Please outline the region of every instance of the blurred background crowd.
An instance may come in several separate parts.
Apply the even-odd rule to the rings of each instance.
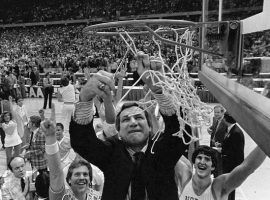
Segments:
[[[103,1],[75,0],[77,1],[65,0],[50,1],[30,0],[25,1],[13,0],[2,0],[0,11],[0,67],[1,71],[8,71],[13,74],[18,80],[20,75],[27,76],[27,73],[35,68],[41,73],[49,71],[59,72],[68,71],[69,73],[82,72],[85,67],[91,68],[92,72],[102,69],[110,72],[114,72],[121,61],[126,51],[126,46],[119,36],[101,37],[93,35],[86,36],[82,34],[83,28],[91,24],[118,20],[140,19],[144,14],[148,19],[152,16],[197,21],[201,21],[201,0],[189,2],[181,0],[174,0],[170,1],[158,0],[144,1],[140,0],[132,1],[115,0]],[[246,18],[262,11],[262,0],[256,0],[235,1],[229,0],[223,2],[223,10],[224,8],[223,20],[234,20]],[[269,56],[270,52],[270,42],[269,31],[257,33],[245,35],[244,42],[244,57],[263,56]],[[135,43],[138,49],[151,54],[157,53],[157,49],[151,39],[150,41],[144,34],[136,37]],[[164,45],[161,53],[170,67],[176,60],[174,52],[168,46]],[[209,3],[209,21],[217,21],[218,1]],[[188,63],[189,72],[197,72],[199,63],[198,57],[198,53],[195,52],[192,61]],[[132,62],[134,59],[133,55],[129,53],[126,60],[128,68],[127,72],[134,72]],[[64,23],[53,23],[60,20],[64,20]],[[85,22],[79,20],[89,19],[90,21]],[[25,26],[27,22],[32,22],[32,24]],[[47,22],[50,24],[41,24]]]

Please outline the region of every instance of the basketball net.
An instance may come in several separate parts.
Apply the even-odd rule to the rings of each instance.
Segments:
[[[146,72],[151,78],[154,84],[162,88],[164,94],[168,96],[172,99],[179,121],[180,131],[172,135],[182,138],[182,139],[185,144],[189,144],[200,139],[200,136],[198,137],[188,132],[185,128],[185,124],[189,125],[192,128],[200,128],[204,125],[210,125],[210,113],[212,112],[212,108],[206,104],[202,102],[197,94],[197,91],[192,80],[189,76],[187,66],[187,62],[192,60],[194,50],[186,46],[192,46],[194,42],[194,36],[195,30],[191,31],[187,28],[185,28],[184,33],[180,34],[179,30],[169,27],[163,27],[155,30],[154,33],[158,34],[160,32],[169,31],[173,33],[176,42],[183,44],[183,46],[174,44],[174,52],[176,57],[176,61],[172,67],[168,66],[163,58],[161,45],[164,44],[161,40],[157,39],[156,35],[151,33],[152,35],[152,40],[157,47],[158,51],[154,57],[150,57],[151,62],[161,65],[162,71],[155,71],[150,69],[145,72],[140,77],[122,97],[119,102],[120,104],[134,87],[141,79]],[[134,41],[128,32],[123,29],[118,29],[118,33],[126,45],[127,49],[121,62],[116,71],[117,73],[123,64],[129,51],[136,57],[138,52]],[[145,98],[150,94],[150,89],[144,99],[140,100],[140,104],[146,105],[145,110],[156,104],[156,100],[149,100]],[[189,135],[190,140],[186,141],[183,134]],[[158,138],[155,135],[154,138]]]

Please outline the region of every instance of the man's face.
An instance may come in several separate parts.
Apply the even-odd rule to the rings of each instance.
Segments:
[[[17,103],[19,107],[20,105],[20,108],[23,104],[23,99],[18,99]]]
[[[59,142],[63,137],[63,131],[64,131],[61,126],[56,126],[56,138]]]
[[[14,158],[10,164],[12,169],[12,171],[15,177],[20,178],[24,177],[26,172],[25,169],[25,162],[23,158],[17,157],[15,158]]]
[[[222,112],[220,107],[216,107],[215,109],[214,107],[214,117],[217,119],[221,119],[222,118],[224,113]]]
[[[145,114],[141,108],[134,106],[132,107],[127,108],[121,112],[120,117],[120,126],[119,135],[123,141],[127,143],[131,147],[139,147],[145,145],[150,134],[151,129],[148,124]]]
[[[211,175],[211,170],[212,172],[215,168],[211,165],[213,165],[211,157],[206,155],[202,153],[200,153],[196,156],[194,165],[195,169],[195,173],[199,178],[203,178],[207,177]]]
[[[89,170],[88,169],[86,166],[80,166],[80,167],[73,169],[73,172],[71,177],[69,181],[70,186],[75,195],[79,193],[83,193],[84,192],[88,189],[90,182]]]
[[[44,117],[45,112],[43,111],[45,110],[39,110],[39,114],[41,118]]]

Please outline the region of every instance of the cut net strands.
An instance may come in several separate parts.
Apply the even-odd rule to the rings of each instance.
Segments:
[[[170,96],[176,111],[178,117],[180,128],[179,132],[172,134],[181,138],[185,144],[188,144],[199,139],[185,130],[185,123],[193,128],[200,127],[204,125],[210,125],[210,113],[212,112],[212,108],[206,104],[202,102],[196,93],[197,91],[193,84],[192,80],[189,76],[187,68],[187,62],[193,59],[193,49],[186,47],[188,46],[192,46],[194,37],[194,31],[190,31],[187,27],[183,34],[179,36],[179,31],[170,27],[162,27],[155,30],[154,33],[158,34],[159,32],[170,31],[174,33],[175,42],[183,44],[182,46],[174,43],[169,43],[170,45],[174,45],[174,52],[176,57],[176,61],[171,68],[164,61],[162,53],[161,45],[167,41],[157,39],[156,35],[151,33],[153,42],[154,42],[158,49],[158,53],[155,57],[151,57],[151,61],[161,65],[161,72],[152,70],[151,69],[144,72],[140,77],[131,87],[120,100],[119,103],[121,103],[133,88],[142,78],[146,74],[153,81],[154,85],[161,87],[164,94]],[[122,63],[130,50],[136,58],[138,51],[132,38],[127,31],[122,29],[117,32],[127,46],[127,50],[123,59],[118,68],[119,69],[123,63]],[[145,110],[149,109],[149,105],[153,106],[153,100],[149,101],[143,98],[139,103],[146,105]],[[187,135],[192,139],[189,141],[185,141],[183,134]],[[156,141],[160,135],[154,137]],[[167,71],[167,75],[165,75],[164,71]],[[144,96],[147,97],[148,93]],[[175,73],[176,70],[179,73]]]

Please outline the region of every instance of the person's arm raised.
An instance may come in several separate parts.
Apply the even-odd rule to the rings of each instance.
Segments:
[[[51,106],[51,111],[50,120],[54,122],[56,125],[56,118],[55,109],[55,105],[53,102]]]
[[[103,99],[105,111],[105,119],[108,124],[114,124],[115,122],[115,109],[113,104],[113,100],[111,90],[108,85],[105,85],[104,88],[101,88],[99,89],[103,91],[100,93],[100,97]]]
[[[55,125],[51,120],[47,120],[42,122],[41,127],[45,135],[45,139],[46,143],[45,146],[48,164],[48,165],[50,172],[50,187],[53,192],[60,192],[64,187],[64,176],[63,171],[61,167],[61,162],[58,144],[56,138],[55,129]]]
[[[222,179],[222,191],[224,191],[228,194],[235,189],[241,185],[248,177],[250,175],[262,164],[266,157],[266,154],[261,150],[259,146],[257,146],[246,158],[244,161],[231,172],[227,174],[221,176],[216,179]]]
[[[103,89],[109,89],[110,91],[115,88],[110,78],[100,73],[92,74],[89,78],[86,84],[82,89],[80,93],[80,101],[75,104],[75,109],[73,119],[70,124],[70,140],[72,148],[81,156],[89,162],[90,162],[102,169],[106,168],[110,159],[111,153],[111,146],[108,144],[106,144],[97,138],[93,126],[93,99],[96,95],[100,96],[104,93]]]

